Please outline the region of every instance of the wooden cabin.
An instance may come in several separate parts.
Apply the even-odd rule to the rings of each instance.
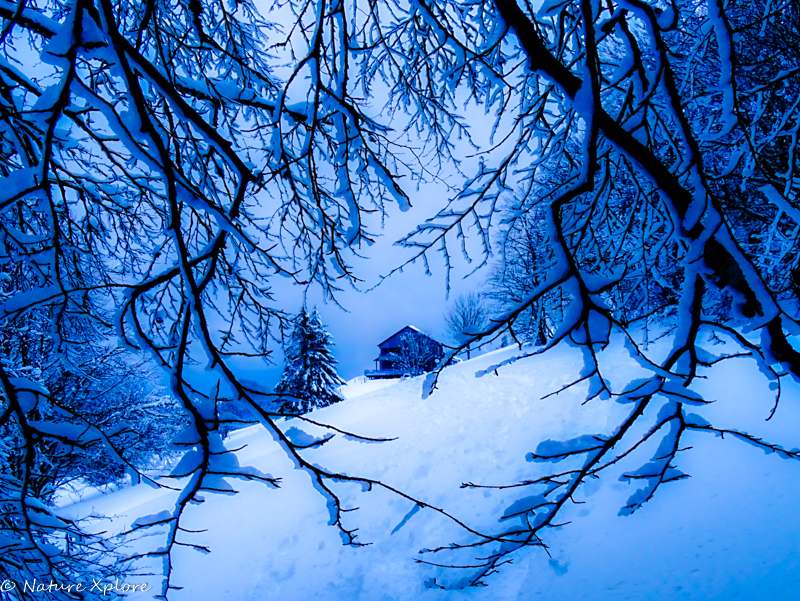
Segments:
[[[400,378],[407,375],[412,376],[433,370],[445,355],[443,345],[413,326],[406,326],[378,345],[379,349],[379,355],[375,360],[375,370],[365,370],[365,376],[370,379]],[[409,353],[417,355],[414,359],[408,357]]]

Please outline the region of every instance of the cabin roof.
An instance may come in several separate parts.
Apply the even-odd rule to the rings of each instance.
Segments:
[[[438,344],[442,344],[437,341],[421,331],[414,326],[408,325],[398,331],[377,345],[381,348],[387,343],[391,341],[408,330],[432,340]]]

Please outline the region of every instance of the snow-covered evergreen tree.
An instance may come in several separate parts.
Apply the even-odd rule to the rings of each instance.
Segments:
[[[324,407],[344,399],[336,389],[344,383],[336,371],[335,366],[337,362],[329,348],[333,345],[331,336],[325,329],[315,308],[310,315],[304,306],[295,319],[290,339],[285,351],[286,363],[281,380],[274,391],[284,396],[280,409],[280,413],[301,414],[306,413],[316,408]]]

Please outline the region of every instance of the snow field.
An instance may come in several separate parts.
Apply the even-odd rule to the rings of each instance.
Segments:
[[[338,531],[330,526],[325,498],[313,488],[309,475],[298,471],[259,427],[232,433],[227,445],[238,450],[239,461],[283,478],[280,489],[233,481],[240,494],[232,496],[205,495],[206,502],[190,510],[184,527],[207,530],[186,540],[211,547],[210,555],[182,549],[175,554],[175,600],[278,599],[289,601],[319,598],[336,601],[547,599],[606,601],[625,599],[791,601],[800,589],[800,520],[794,516],[800,492],[800,462],[782,459],[727,436],[724,440],[707,433],[689,433],[692,448],[678,454],[677,467],[692,477],[662,486],[651,501],[631,516],[619,517],[619,510],[642,483],[619,481],[619,474],[639,468],[655,454],[659,440],[650,441],[600,479],[587,483],[559,521],[572,523],[544,533],[550,555],[535,547],[512,554],[513,562],[488,579],[488,587],[446,591],[429,587],[432,581],[454,584],[467,573],[414,563],[415,558],[442,563],[471,563],[494,547],[486,546],[470,554],[418,554],[419,550],[476,540],[444,516],[384,490],[365,492],[355,484],[332,483],[345,508],[359,508],[344,515],[345,527],[358,529],[359,541],[371,545],[358,548],[342,546]],[[519,521],[497,521],[513,503],[535,494],[532,489],[460,489],[461,483],[508,484],[573,467],[569,459],[556,464],[525,461],[525,456],[546,440],[560,441],[581,435],[610,433],[631,407],[599,398],[585,404],[586,382],[542,399],[576,378],[583,361],[580,350],[563,344],[543,355],[510,362],[520,351],[505,348],[445,369],[433,395],[423,399],[425,375],[351,397],[345,401],[312,413],[310,417],[365,436],[397,438],[385,443],[362,443],[339,435],[324,446],[304,452],[313,463],[343,473],[378,479],[427,504],[438,506],[482,533],[495,534]],[[753,362],[745,358],[721,362],[696,389],[715,403],[691,410],[720,427],[738,428],[792,448],[798,437],[798,387],[789,384],[774,419],[765,421],[773,402],[770,389]],[[73,507],[73,512],[87,511],[87,504],[116,517],[117,525],[170,506],[172,494],[136,487]],[[603,375],[618,386],[643,374],[617,339],[602,356]],[[289,419],[281,425],[320,437],[324,430]],[[645,414],[641,432],[656,419],[657,405]],[[155,537],[132,544],[157,544]]]

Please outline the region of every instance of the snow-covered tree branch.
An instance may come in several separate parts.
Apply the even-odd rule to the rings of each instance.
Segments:
[[[582,467],[518,484],[541,488],[542,499],[504,515],[523,524],[498,534],[479,535],[461,549],[495,545],[469,583],[480,584],[523,545],[541,545],[542,529],[554,526],[575,490],[642,444],[631,437],[654,403],[663,403],[644,440],[662,436],[661,453],[629,478],[646,482],[627,507],[633,512],[663,484],[682,478],[674,464],[687,431],[724,433],[789,458],[797,454],[737,430],[718,428],[686,413],[685,406],[705,402],[691,390],[701,372],[722,360],[704,349],[705,336],[721,336],[755,360],[779,392],[782,378],[800,379],[800,357],[789,337],[798,331],[800,277],[798,185],[798,10],[795,2],[693,0],[643,1],[548,0],[540,6],[514,0],[288,0],[263,15],[252,2],[54,0],[35,3],[0,3],[0,259],[18,269],[14,286],[4,288],[0,316],[7,329],[34,317],[46,325],[56,353],[114,338],[162,367],[189,424],[175,442],[187,452],[173,476],[183,482],[172,512],[139,521],[133,530],[164,527],[168,543],[146,555],[164,561],[163,597],[173,588],[171,554],[177,546],[193,546],[184,511],[205,492],[231,492],[230,477],[277,485],[280,478],[236,464],[220,441],[235,405],[247,408],[329,501],[332,521],[352,545],[356,539],[331,484],[344,481],[389,486],[319,467],[302,455],[307,445],[292,440],[278,425],[278,395],[240,377],[237,360],[267,360],[288,317],[273,288],[274,277],[322,288],[329,297],[359,279],[352,262],[374,239],[370,215],[385,216],[390,205],[408,209],[410,189],[429,178],[446,178],[458,191],[401,241],[416,262],[441,258],[446,279],[458,255],[479,265],[492,260],[494,230],[536,215],[541,243],[528,288],[480,331],[467,330],[459,348],[519,329],[518,319],[558,298],[559,320],[543,350],[565,341],[583,350],[584,368],[574,384],[589,382],[588,399],[616,399],[631,405],[631,413],[612,431],[535,449],[536,462],[581,457]],[[39,419],[37,404],[60,406],[25,352],[12,362],[5,353],[0,369],[0,424],[17,453],[15,477],[3,481],[4,500],[14,512],[3,528],[23,542],[7,552],[33,555],[46,572],[59,569],[48,554],[47,533],[72,531],[53,514],[40,521],[30,482],[39,440],[80,448],[102,443],[117,461],[136,472],[116,445],[119,434],[74,413],[51,423]],[[602,353],[612,334],[621,336],[649,376],[619,388],[604,376]],[[666,357],[653,357],[632,335],[641,323],[673,318],[672,347]],[[488,133],[470,118],[479,110],[488,115]]]

